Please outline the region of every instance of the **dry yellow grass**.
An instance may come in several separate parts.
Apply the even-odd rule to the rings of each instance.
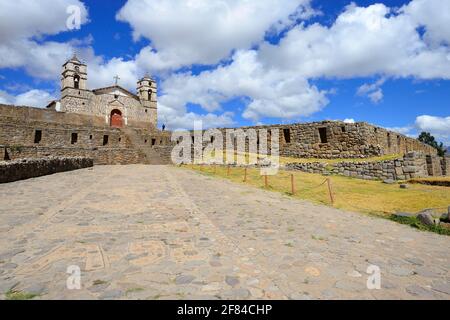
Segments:
[[[386,216],[398,212],[410,212],[415,213],[428,208],[437,208],[444,212],[450,204],[450,193],[448,187],[420,185],[410,185],[408,189],[400,189],[398,184],[388,185],[378,181],[368,181],[339,176],[330,176],[335,202],[334,207],[346,210]],[[317,204],[331,205],[327,184],[320,185],[328,178],[321,175],[280,170],[279,175],[268,177],[270,190],[290,195],[291,189],[291,175],[293,173],[297,192],[294,197],[310,201]],[[227,168],[218,166],[215,169],[211,166],[188,166],[187,168],[200,171],[204,174],[225,178],[238,183],[243,183],[244,168],[230,168],[230,176],[227,175]],[[264,189],[264,178],[260,174],[259,169],[249,169],[246,184]]]

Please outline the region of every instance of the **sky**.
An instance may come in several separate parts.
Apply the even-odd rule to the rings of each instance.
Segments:
[[[79,58],[88,64],[88,84],[90,89],[112,85],[117,74],[120,78],[119,85],[135,93],[137,80],[148,73],[157,80],[159,125],[165,124],[168,129],[192,128],[195,121],[202,120],[204,127],[235,127],[247,125],[307,122],[327,120],[364,121],[416,137],[422,131],[429,131],[439,140],[450,146],[450,0],[387,0],[383,1],[311,0],[115,0],[106,1],[86,0],[0,0],[0,103],[44,107],[51,101],[59,98],[61,65],[76,52]]]

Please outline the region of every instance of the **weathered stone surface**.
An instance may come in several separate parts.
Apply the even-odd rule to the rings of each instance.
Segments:
[[[0,225],[8,225],[19,217],[26,222],[17,224],[0,234],[0,248],[9,258],[0,263],[0,287],[7,291],[9,286],[19,283],[18,291],[34,286],[38,293],[43,286],[39,299],[195,299],[199,298],[242,299],[398,299],[427,298],[428,291],[422,291],[413,285],[432,291],[433,299],[450,299],[442,285],[448,282],[448,237],[416,230],[385,219],[379,219],[293,199],[274,193],[205,176],[182,168],[134,165],[130,166],[96,166],[92,171],[80,170],[0,186],[0,207],[9,214],[0,215]],[[372,264],[380,266],[382,274],[382,290],[367,290],[367,268]],[[82,271],[81,290],[66,290],[67,266],[78,265]],[[27,258],[26,263],[16,263],[16,269],[4,269],[4,265],[23,257]],[[16,243],[18,239],[28,239],[27,245],[19,248]],[[78,225],[90,218],[89,225]],[[213,268],[210,262],[221,262]]]
[[[431,214],[427,212],[423,213],[420,213],[417,217],[420,222],[428,226],[434,226],[435,224],[435,218],[433,218]]]

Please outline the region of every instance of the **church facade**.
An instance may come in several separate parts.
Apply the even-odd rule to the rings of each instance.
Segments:
[[[137,82],[136,94],[129,91],[117,84],[107,87],[90,90],[87,85],[88,74],[87,65],[83,63],[75,56],[74,56],[62,66],[61,83],[61,100],[50,103],[47,108],[60,112],[80,114],[101,117],[107,125],[118,128],[127,127],[131,127],[153,129],[157,129],[157,85],[155,80],[148,76],[146,76]]]

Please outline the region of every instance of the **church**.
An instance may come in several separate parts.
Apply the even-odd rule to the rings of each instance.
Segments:
[[[138,128],[157,129],[157,82],[149,76],[146,76],[137,82],[136,94],[129,91],[118,85],[117,76],[115,85],[107,87],[90,90],[87,85],[88,74],[87,65],[83,63],[75,55],[62,66],[61,81],[61,96],[60,100],[51,102],[47,107],[58,112],[71,113],[102,117],[107,125],[117,128],[130,127]]]

